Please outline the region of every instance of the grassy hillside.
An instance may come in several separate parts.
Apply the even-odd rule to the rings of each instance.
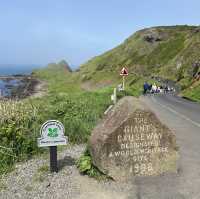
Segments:
[[[94,81],[101,74],[106,78],[112,78],[113,82],[114,82],[120,78],[118,74],[122,66],[126,66],[132,74],[129,77],[130,81],[137,76],[141,77],[158,76],[174,80],[181,85],[183,89],[188,88],[192,84],[194,76],[199,73],[199,67],[194,67],[195,63],[199,62],[200,54],[200,28],[195,26],[188,26],[171,26],[155,27],[141,30],[137,32],[124,41],[122,44],[100,56],[95,57],[82,65],[80,71],[84,76],[86,80]]]
[[[43,69],[34,70],[32,73],[35,77],[45,81],[48,83],[48,92],[51,93],[69,92],[78,91],[80,90],[80,86],[79,81],[76,81],[76,76],[74,72],[73,74],[68,64],[63,61],[57,64],[55,63],[48,64],[48,66],[43,68]]]

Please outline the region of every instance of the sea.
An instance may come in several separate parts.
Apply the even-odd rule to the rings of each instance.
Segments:
[[[30,74],[34,69],[41,68],[40,66],[36,65],[10,65],[0,64],[0,76],[5,75],[9,75],[24,74]]]
[[[0,63],[0,76],[4,76],[17,75],[21,74],[26,75],[31,74],[31,73],[34,69],[41,68],[35,65],[1,65]],[[11,90],[15,87],[21,86],[19,85],[22,84],[21,80],[15,79],[9,79],[9,78],[5,80],[1,80],[0,78],[0,97],[7,97],[11,95]]]

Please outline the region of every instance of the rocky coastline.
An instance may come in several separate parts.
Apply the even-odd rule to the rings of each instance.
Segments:
[[[0,99],[22,99],[35,95],[39,92],[40,92],[42,86],[43,88],[44,84],[45,83],[31,75],[8,75],[6,76],[0,76],[0,80],[8,82],[11,80],[17,80],[21,82],[16,86],[13,85],[8,83],[5,87],[10,89],[10,94],[8,95],[1,95]]]

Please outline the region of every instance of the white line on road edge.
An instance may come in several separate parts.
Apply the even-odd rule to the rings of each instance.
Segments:
[[[182,118],[190,122],[194,125],[200,128],[200,124],[194,121],[180,113],[176,111],[171,108],[160,103],[154,98],[152,98],[153,101],[162,107],[168,110]]]

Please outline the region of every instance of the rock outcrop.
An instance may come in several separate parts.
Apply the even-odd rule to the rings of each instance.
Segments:
[[[108,114],[96,127],[93,131],[89,143],[89,148],[93,160],[93,164],[106,174],[117,180],[127,180],[136,176],[145,176],[158,175],[167,172],[176,172],[177,168],[176,164],[178,155],[175,136],[167,126],[161,123],[154,113],[149,110],[139,99],[132,97],[125,97],[119,101],[115,107]]]

